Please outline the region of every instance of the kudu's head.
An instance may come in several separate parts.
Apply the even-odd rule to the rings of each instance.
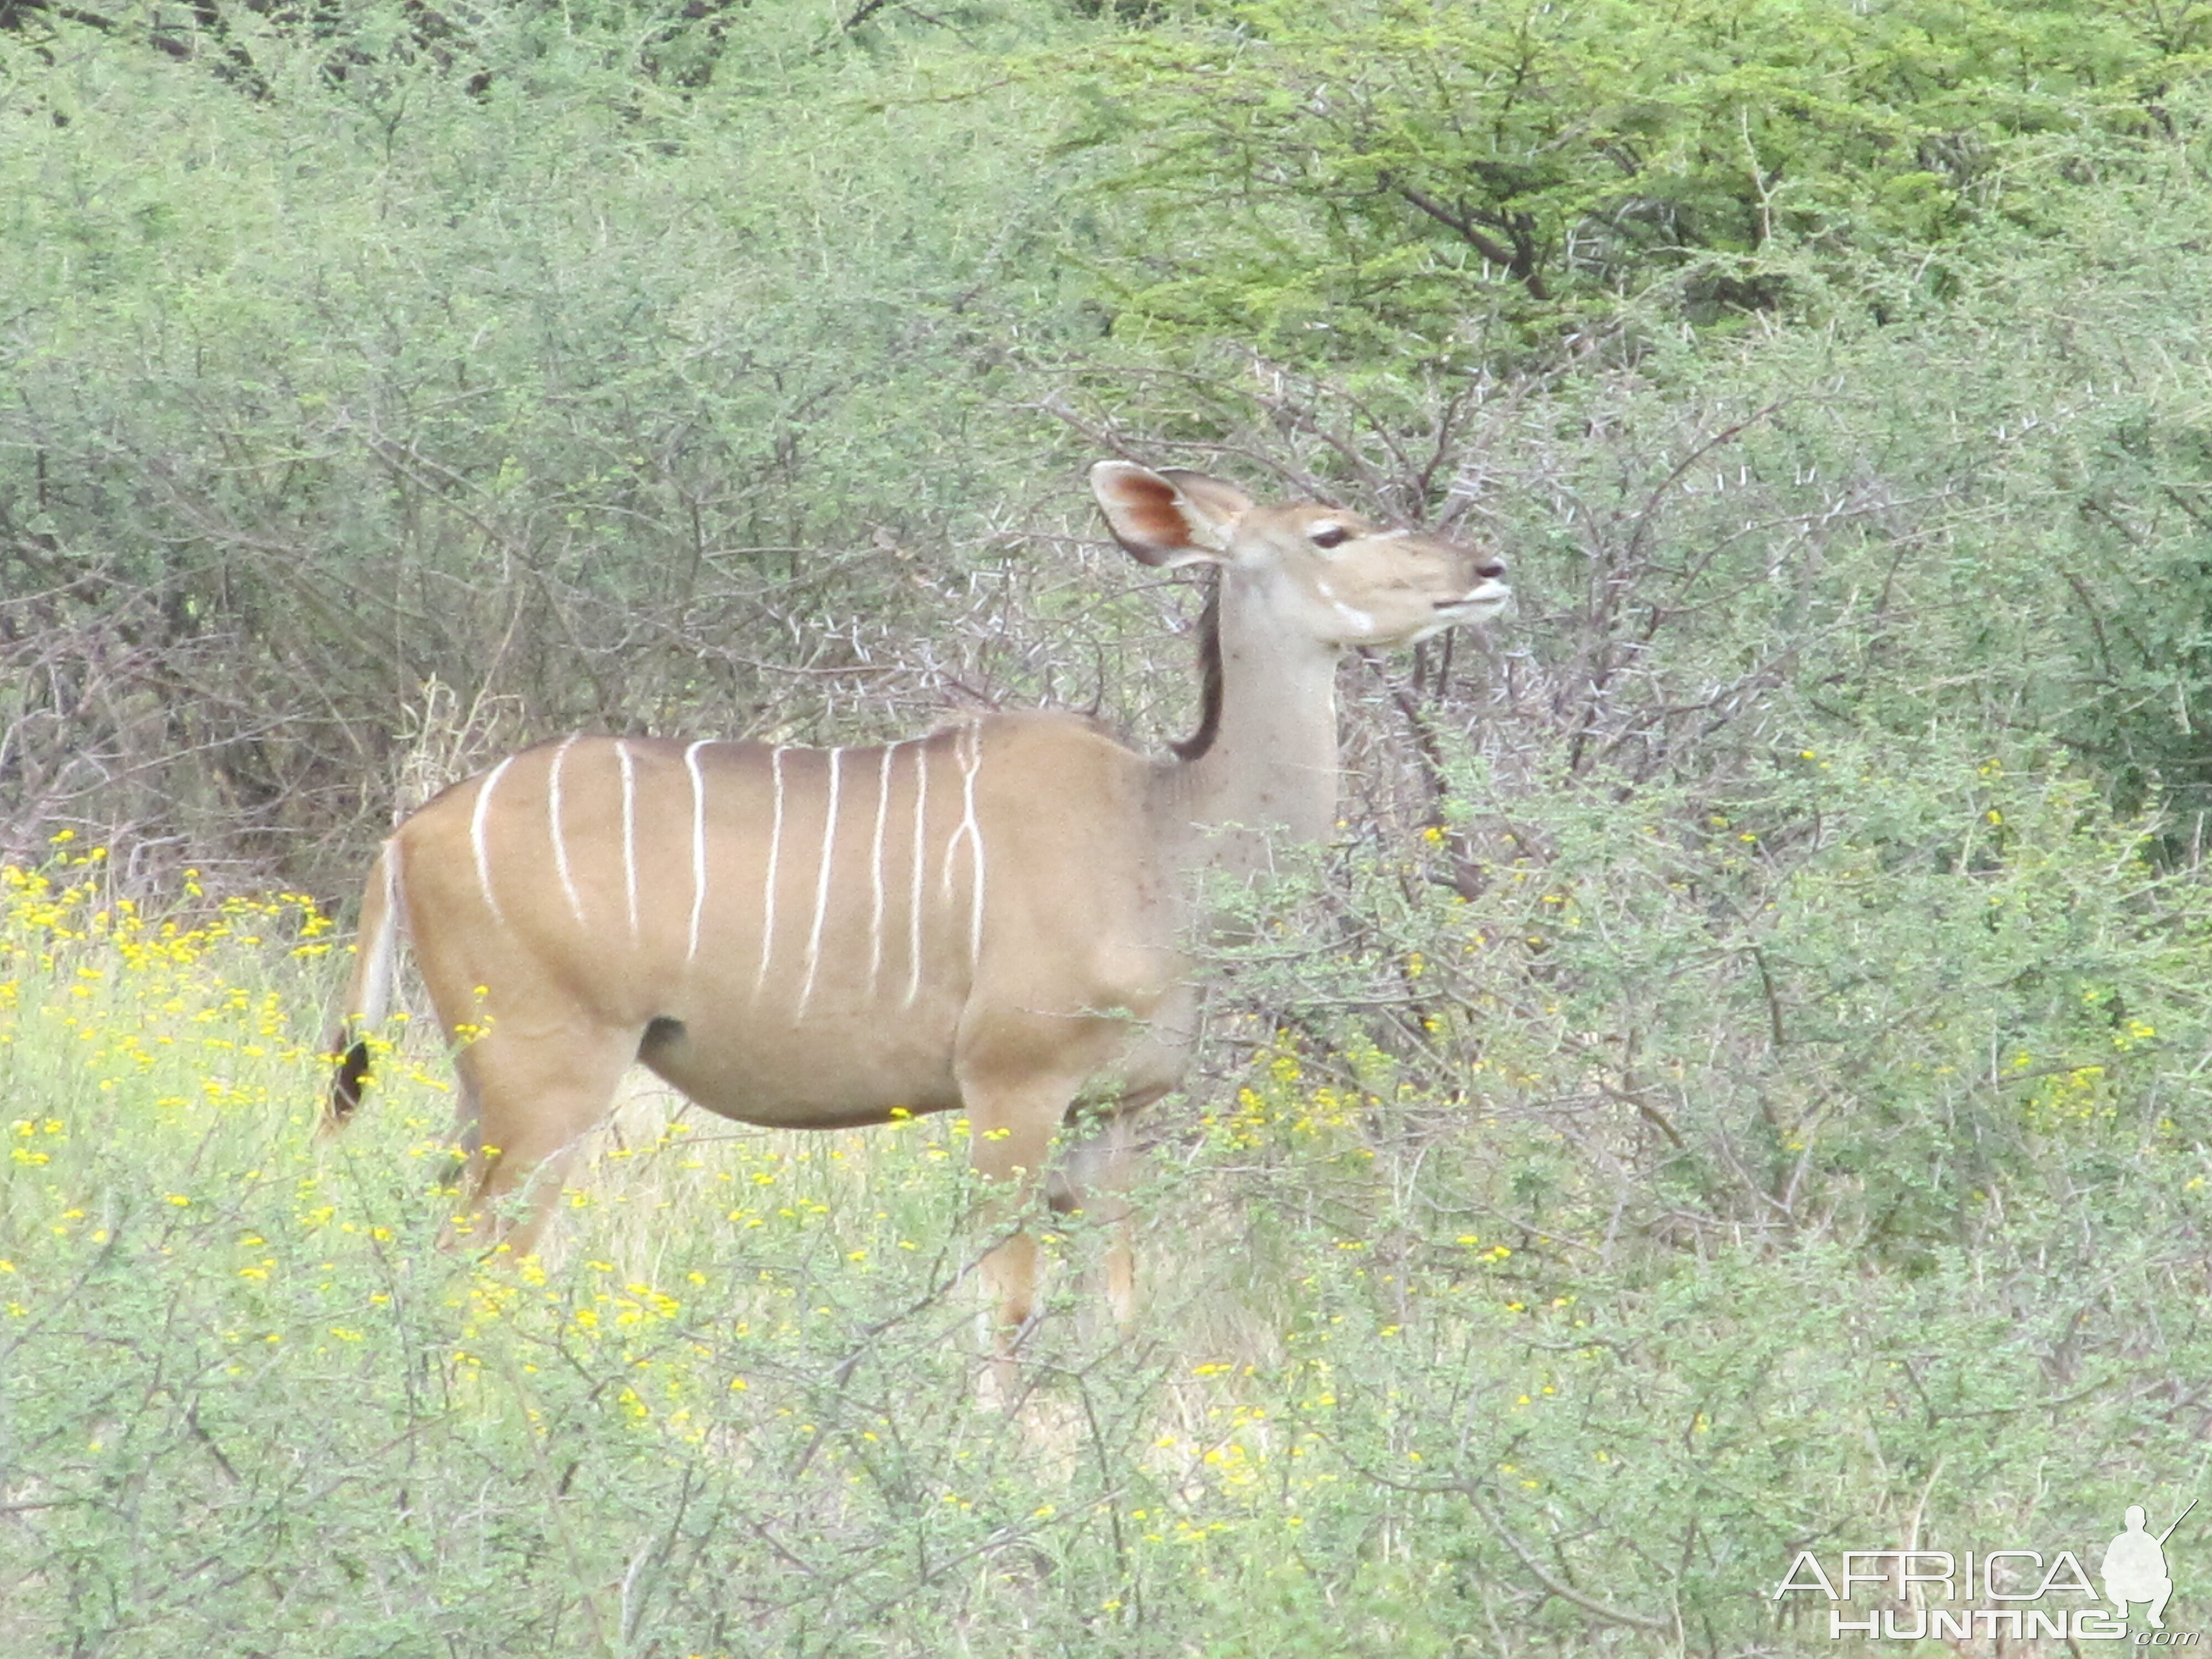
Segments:
[[[1140,562],[1163,568],[1206,561],[1267,590],[1268,607],[1282,623],[1330,647],[1412,645],[1458,623],[1494,617],[1511,602],[1502,558],[1442,538],[1383,526],[1346,509],[1311,501],[1261,507],[1233,485],[1200,473],[1105,460],[1091,468],[1091,484],[1116,540]]]

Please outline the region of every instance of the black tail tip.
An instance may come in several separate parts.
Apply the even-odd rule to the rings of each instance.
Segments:
[[[328,1120],[331,1128],[341,1127],[360,1104],[362,1091],[370,1079],[371,1061],[367,1040],[359,1040],[347,1048],[340,1057],[329,1101]]]

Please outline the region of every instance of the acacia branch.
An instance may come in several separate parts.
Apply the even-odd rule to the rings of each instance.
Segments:
[[[1534,251],[1524,234],[1516,237],[1516,246],[1509,246],[1481,228],[1475,216],[1452,207],[1414,186],[1385,176],[1383,186],[1412,206],[1462,237],[1484,260],[1505,269],[1527,289],[1531,297],[1541,301],[1550,300],[1549,289],[1536,269]]]

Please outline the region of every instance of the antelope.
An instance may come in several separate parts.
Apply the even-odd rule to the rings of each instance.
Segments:
[[[1131,1115],[1176,1085],[1198,1035],[1191,951],[1208,878],[1259,872],[1277,844],[1321,842],[1335,828],[1339,772],[1334,672],[1346,647],[1407,645],[1507,606],[1501,560],[1312,501],[1265,507],[1220,479],[1109,459],[1091,468],[1091,484],[1115,541],[1146,567],[1218,566],[1200,629],[1201,721],[1169,758],[1146,758],[1072,713],[996,712],[884,746],[811,749],[748,742],[568,735],[508,757],[423,805],[387,839],[369,872],[325,1124],[335,1130],[359,1103],[391,994],[402,921],[461,1079],[462,1230],[525,1253],[547,1216],[572,1148],[606,1113],[624,1069],[640,1061],[700,1106],[736,1121],[784,1128],[839,1128],[957,1109],[969,1119],[972,1165],[1012,1216],[1035,1195],[1062,1127],[1076,1131],[1048,1196],[1113,1222],[1105,1264],[1107,1297],[1125,1329],[1136,1311],[1125,1188]],[[1003,1365],[1032,1316],[1039,1267],[1034,1237],[1014,1229],[981,1257]]]

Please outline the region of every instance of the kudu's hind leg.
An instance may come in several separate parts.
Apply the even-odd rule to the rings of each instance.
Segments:
[[[462,1176],[463,1205],[446,1235],[451,1243],[488,1249],[503,1243],[517,1256],[532,1251],[561,1188],[562,1178],[577,1142],[605,1117],[623,1074],[637,1051],[637,1032],[610,1030],[580,1020],[532,1034],[496,1029],[461,1049],[457,1061],[476,1108],[475,1133]]]

